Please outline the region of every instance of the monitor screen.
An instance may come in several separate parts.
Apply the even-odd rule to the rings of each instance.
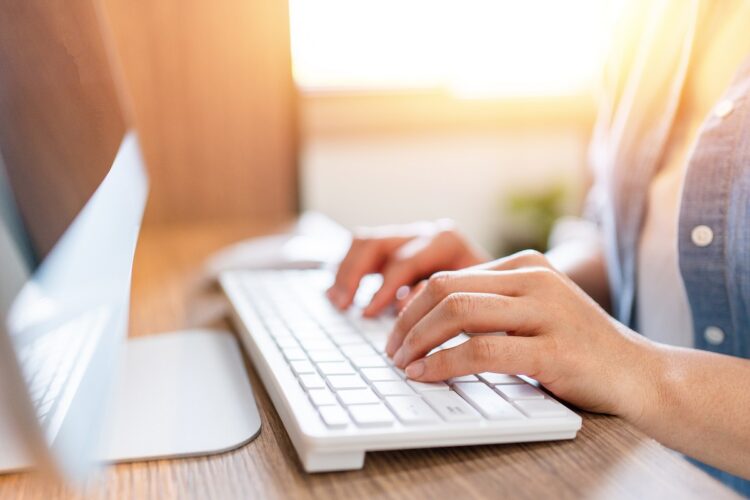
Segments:
[[[0,281],[0,423],[4,412],[37,464],[53,464],[68,477],[83,477],[95,459],[96,443],[128,324],[130,283],[134,253],[147,193],[147,180],[136,133],[127,127],[120,90],[112,69],[106,25],[95,1],[87,0],[50,1],[26,0],[3,7],[0,19]]]
[[[90,198],[110,169],[126,131],[125,117],[122,112],[119,88],[114,81],[109,54],[99,26],[99,15],[91,2],[16,2],[0,20],[0,152],[5,167],[0,178],[0,204],[4,218],[32,268],[46,256]]]
[[[38,267],[39,260],[33,249],[26,230],[21,219],[3,161],[0,154],[0,235],[3,247],[0,253],[3,263],[7,263],[11,259],[18,260],[17,264],[26,275]]]

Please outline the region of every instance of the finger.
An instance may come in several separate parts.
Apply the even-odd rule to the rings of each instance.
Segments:
[[[417,276],[418,271],[412,259],[405,260],[389,260],[382,272],[383,278],[383,282],[380,288],[373,296],[370,302],[363,312],[363,316],[370,317],[377,316],[390,304],[395,300],[397,292],[400,287],[413,283]]]
[[[446,257],[453,253],[451,240],[441,233],[435,237],[424,237],[416,238],[406,243],[395,251],[395,254],[383,271],[383,283],[381,287],[371,300],[370,304],[363,312],[365,316],[376,316],[395,299],[396,293],[401,286],[410,284],[420,278],[424,278],[437,271],[445,268]]]
[[[329,290],[328,295],[336,306],[342,309],[347,308],[352,302],[360,282],[365,275],[378,271],[387,254],[383,250],[382,240],[365,239],[361,240],[355,239],[346,255],[339,266],[333,286]]]
[[[405,309],[401,313],[395,324],[386,347],[386,351],[389,356],[393,356],[407,334],[419,320],[450,294],[458,292],[483,293],[490,293],[511,296],[522,295],[535,280],[534,272],[527,270],[501,272],[469,269],[469,270],[449,273],[437,273],[430,278],[422,291],[418,293]]]
[[[537,316],[530,306],[530,300],[487,293],[456,293],[448,296],[419,321],[408,333],[393,359],[396,366],[403,368],[416,359],[424,356],[433,349],[461,332],[486,333],[511,330],[532,331],[539,326],[533,321]]]
[[[423,280],[411,287],[403,287],[397,292],[396,301],[396,308],[397,312],[401,312],[411,301],[426,285],[426,281]],[[403,290],[403,294],[399,293]]]
[[[524,250],[505,257],[487,262],[471,267],[471,269],[480,270],[494,270],[499,271],[519,269],[525,267],[544,267],[554,269],[551,265],[544,254],[535,250]]]
[[[490,372],[510,374],[523,374],[535,378],[541,369],[543,342],[541,337],[520,337],[476,336],[468,341],[454,348],[442,350],[425,358],[416,360],[407,366],[406,371],[407,376],[415,380],[428,382],[445,380],[454,377],[483,372]]]

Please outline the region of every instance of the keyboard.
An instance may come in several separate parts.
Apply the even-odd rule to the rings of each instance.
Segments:
[[[357,469],[363,467],[366,452],[379,450],[571,439],[581,427],[581,418],[526,377],[496,373],[479,373],[434,383],[423,383],[408,379],[383,352],[395,318],[363,319],[357,306],[344,313],[334,308],[323,294],[334,278],[328,270],[286,270],[281,271],[231,271],[220,276],[220,283],[232,306],[233,316],[243,343],[281,418],[306,471],[311,472]],[[460,334],[436,349],[449,349],[469,339],[466,334]],[[362,305],[361,294],[356,302]]]
[[[101,330],[108,317],[107,312],[97,310],[82,315],[51,329],[18,349],[18,356],[23,375],[29,389],[30,396],[40,422],[51,437],[57,432],[60,422],[52,416],[56,414],[63,414],[67,408],[63,408],[73,396],[96,345],[97,332]]]

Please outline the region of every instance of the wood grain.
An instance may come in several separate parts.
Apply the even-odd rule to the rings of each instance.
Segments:
[[[282,424],[254,370],[247,364],[262,419],[262,430],[259,438],[235,451],[208,457],[126,464],[105,468],[98,482],[91,482],[87,498],[311,498],[508,498],[737,498],[730,490],[618,418],[584,413],[584,425],[575,441],[380,452],[367,454],[364,470],[310,475],[303,472]],[[209,253],[236,239],[280,229],[285,224],[268,221],[261,224],[235,223],[145,229],[138,247],[133,287],[131,329],[134,336],[198,325],[224,325],[225,303],[216,288],[202,278],[199,267]],[[0,478],[0,498],[38,499],[76,497],[72,493],[39,485],[32,474],[16,474]]]
[[[287,1],[282,0],[96,0],[102,2],[124,78],[124,86],[131,100],[135,126],[139,133],[152,183],[147,219],[156,222],[179,222],[247,217],[291,216],[297,207],[297,139],[296,94],[292,78]]]

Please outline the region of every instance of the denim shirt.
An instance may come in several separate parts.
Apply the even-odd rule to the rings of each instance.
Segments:
[[[605,91],[592,142],[591,158],[596,180],[589,199],[589,208],[598,220],[603,237],[614,313],[618,320],[635,329],[636,264],[639,238],[646,207],[648,189],[674,118],[687,68],[695,26],[697,2],[660,2],[660,7],[638,23],[642,42],[637,58],[628,65],[615,64],[616,71],[605,83]],[[750,62],[748,58],[736,74],[730,86],[702,125],[687,165],[678,223],[678,259],[691,310],[696,348],[750,359]],[[700,467],[743,494],[750,496],[750,482],[698,462]]]
[[[679,263],[693,318],[695,348],[750,359],[750,64],[745,64],[728,90],[705,122],[688,165],[683,191],[678,227]],[[750,482],[704,465],[710,473],[746,495],[750,495]]]

